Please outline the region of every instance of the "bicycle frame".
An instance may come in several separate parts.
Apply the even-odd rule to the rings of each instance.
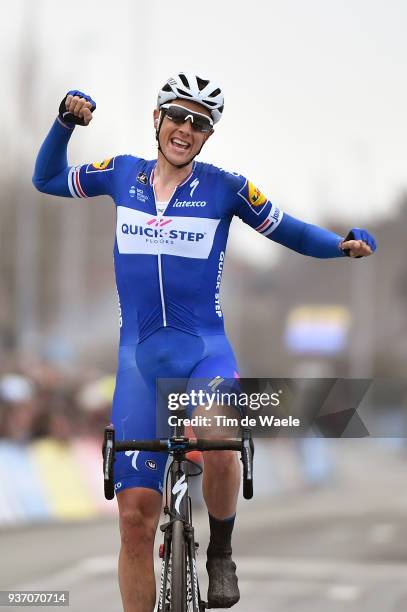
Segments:
[[[170,506],[164,505],[164,513],[170,517],[170,521],[161,525],[160,529],[164,532],[164,555],[161,573],[161,580],[158,610],[165,610],[165,595],[164,591],[166,587],[169,561],[169,548],[171,544],[172,530],[175,522],[182,523],[182,529],[187,552],[186,557],[189,563],[191,580],[190,588],[193,607],[193,612],[199,612],[206,608],[205,603],[200,600],[199,586],[196,565],[196,550],[199,545],[195,542],[194,531],[192,521],[191,500],[189,496],[188,477],[188,470],[190,462],[186,458],[184,450],[173,450],[173,460],[169,468],[170,496]],[[187,577],[189,575],[186,568]]]

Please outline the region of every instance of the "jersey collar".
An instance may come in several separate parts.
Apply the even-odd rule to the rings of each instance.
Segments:
[[[196,168],[196,161],[193,161],[192,169],[190,174],[186,177],[182,183],[176,187],[180,187],[187,183],[190,180],[194,173]],[[157,164],[157,161],[156,161],[151,171],[150,176],[149,183],[151,187],[153,186],[153,182],[155,169]]]

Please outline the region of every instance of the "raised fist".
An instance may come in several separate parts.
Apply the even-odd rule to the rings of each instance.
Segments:
[[[78,125],[87,126],[93,118],[92,112],[96,109],[96,104],[91,97],[77,90],[70,90],[61,102],[59,109],[59,118],[68,125]]]

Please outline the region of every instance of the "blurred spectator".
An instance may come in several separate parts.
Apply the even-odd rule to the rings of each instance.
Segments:
[[[73,392],[62,390],[59,392],[49,392],[43,395],[40,416],[38,420],[36,429],[33,433],[33,437],[41,437],[39,436],[51,437],[61,442],[68,442],[78,430],[78,411]]]
[[[76,397],[81,414],[82,434],[86,436],[101,439],[103,435],[104,428],[110,421],[111,408],[115,384],[115,380],[114,376],[106,376],[85,385],[80,389]]]
[[[115,383],[115,376],[104,376],[99,372],[91,370],[81,370],[77,372],[61,370],[54,365],[30,355],[19,357],[2,355],[0,363],[0,438],[18,442],[28,442],[37,438],[48,437],[67,442],[75,436],[87,436],[101,442],[105,425],[109,422]]]
[[[2,407],[1,431],[2,436],[17,442],[29,442],[32,436],[38,411],[38,406],[35,387],[32,381],[22,376],[13,374],[10,374],[3,377],[0,381],[0,400]]]

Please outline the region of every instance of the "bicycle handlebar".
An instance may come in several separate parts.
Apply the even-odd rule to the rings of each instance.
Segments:
[[[113,467],[115,459],[115,453],[132,450],[141,450],[155,452],[188,452],[194,450],[206,451],[217,450],[235,450],[241,452],[241,459],[243,466],[243,495],[245,499],[251,499],[253,495],[253,464],[254,446],[250,429],[242,427],[242,436],[238,438],[212,440],[204,439],[191,439],[184,437],[177,437],[149,440],[137,440],[115,441],[115,432],[112,424],[105,428],[103,448],[102,447],[103,463],[104,485],[106,499],[113,499],[114,495]]]
[[[240,438],[214,440],[200,439],[186,439],[181,442],[179,448],[187,452],[194,450],[206,451],[211,450],[242,450],[242,441]],[[166,452],[178,449],[175,439],[171,444],[171,439],[158,439],[154,440],[140,440],[115,442],[115,450],[120,452],[125,451],[141,450],[155,452]]]

